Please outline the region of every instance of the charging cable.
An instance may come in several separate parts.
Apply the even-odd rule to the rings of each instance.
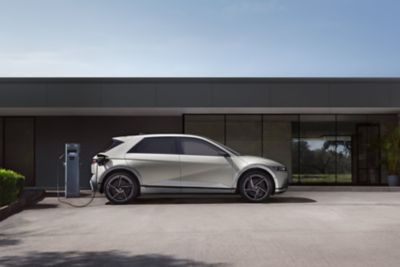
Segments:
[[[61,203],[68,205],[72,207],[79,208],[86,207],[92,203],[94,199],[96,194],[96,190],[93,189],[95,188],[91,188],[92,193],[91,197],[88,202],[80,205],[74,204],[60,198],[59,189],[60,168],[60,162],[62,162],[61,160],[63,159],[65,155],[63,154],[61,154],[58,159],[57,166],[57,189],[56,187],[57,193],[57,200]],[[97,179],[98,167],[98,166],[96,166],[96,171],[95,175]]]

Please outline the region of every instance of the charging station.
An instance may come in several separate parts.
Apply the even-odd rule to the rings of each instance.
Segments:
[[[65,197],[80,197],[80,183],[79,166],[80,156],[79,158],[80,150],[80,145],[75,143],[66,143],[65,146]]]

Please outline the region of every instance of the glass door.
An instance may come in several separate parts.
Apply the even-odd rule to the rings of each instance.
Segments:
[[[375,145],[379,139],[380,135],[380,129],[379,124],[361,124],[357,126],[357,184],[380,184],[380,175],[381,171],[380,164],[380,153],[379,149],[377,145]]]

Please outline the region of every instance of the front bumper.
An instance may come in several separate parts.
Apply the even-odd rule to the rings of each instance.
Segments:
[[[275,194],[279,194],[283,193],[287,191],[288,187],[287,186],[283,188],[275,188]]]
[[[289,178],[288,173],[286,172],[282,172],[278,173],[274,173],[276,174],[278,179],[278,183],[276,184],[275,193],[276,194],[278,194],[286,192],[288,188]]]

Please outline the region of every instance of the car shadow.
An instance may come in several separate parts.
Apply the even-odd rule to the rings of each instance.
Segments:
[[[243,204],[250,203],[243,200],[240,196],[232,195],[192,195],[184,196],[186,195],[179,196],[153,195],[146,195],[133,200],[125,205],[158,205],[181,204]],[[299,197],[284,197],[278,196],[276,197],[270,197],[267,201],[255,204],[280,204],[303,203],[314,203],[317,201],[309,198]],[[114,205],[110,202],[107,202],[106,205]]]
[[[33,251],[27,254],[18,256],[7,256],[0,258],[0,266],[11,267],[46,266],[57,266],[76,267],[87,266],[91,267],[104,266],[141,266],[182,267],[187,266],[202,267],[217,267],[228,266],[224,263],[208,263],[189,259],[177,258],[172,256],[159,254],[129,255],[131,254],[121,251],[111,251],[89,252],[72,251],[60,252],[43,252]]]

